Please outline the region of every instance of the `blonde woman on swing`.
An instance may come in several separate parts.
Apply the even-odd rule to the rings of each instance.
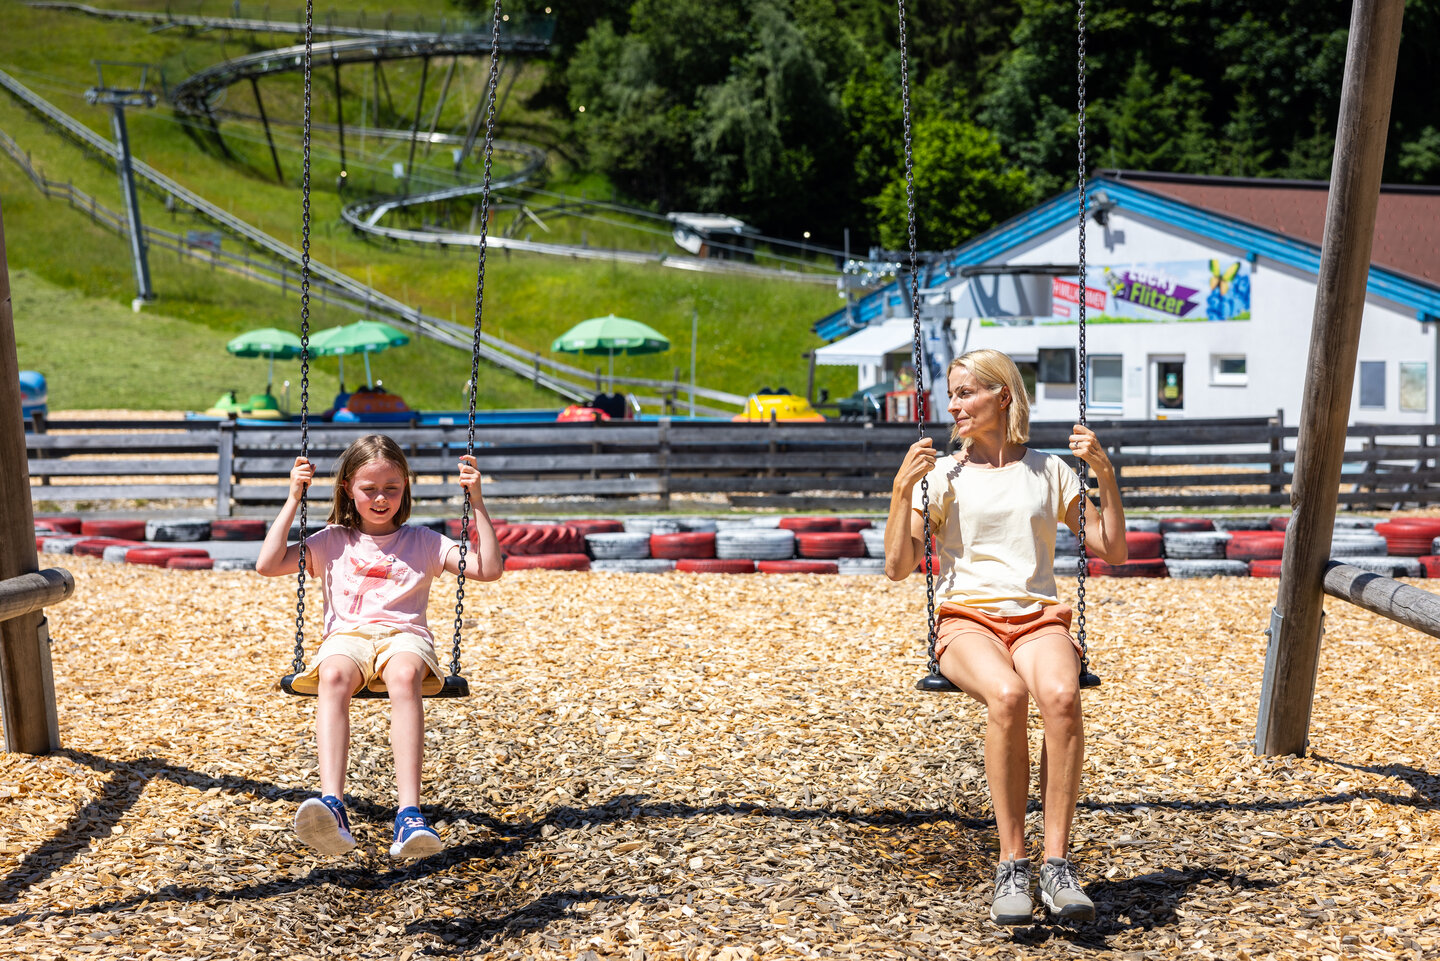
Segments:
[[[1032,871],[1024,837],[1030,773],[1027,712],[1033,698],[1044,726],[1038,778],[1045,834],[1038,886],[1045,908],[1063,920],[1089,921],[1095,909],[1067,856],[1085,752],[1079,683],[1080,649],[1070,633],[1071,608],[1058,600],[1053,564],[1058,521],[1078,533],[1082,508],[1085,512],[1088,551],[1114,565],[1127,560],[1124,513],[1113,467],[1093,431],[1077,423],[1069,438],[1069,452],[1087,463],[1097,478],[1099,507],[1082,495],[1077,474],[1060,457],[1029,449],[1029,401],[1018,369],[1005,353],[984,349],[969,352],[949,365],[947,384],[957,455],[939,456],[930,438],[922,438],[909,448],[894,481],[885,538],[887,576],[898,581],[914,572],[925,556],[921,478],[928,478],[928,509],[938,562],[935,656],[944,677],[986,707],[985,771],[998,831],[999,859],[990,917],[1006,926],[1032,922]]]

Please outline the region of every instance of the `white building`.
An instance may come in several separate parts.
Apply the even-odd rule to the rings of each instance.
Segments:
[[[1311,327],[1328,184],[1322,183],[1106,171],[1091,181],[1087,219],[1087,409],[1096,420],[1274,415],[1280,409],[1289,425],[1298,421]],[[927,270],[920,283],[928,387],[951,358],[971,349],[988,346],[1008,353],[1034,383],[1032,416],[1039,421],[1073,418],[1077,402],[1076,349],[1078,207],[1072,191],[975,238]],[[1436,424],[1440,350],[1440,188],[1384,187],[1381,192],[1351,409],[1352,423]],[[817,363],[856,365],[861,389],[890,378],[913,357],[913,326],[904,290],[893,283],[814,325],[823,338],[841,338],[816,351]]]

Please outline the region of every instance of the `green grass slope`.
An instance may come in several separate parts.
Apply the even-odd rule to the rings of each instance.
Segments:
[[[22,346],[21,365],[47,373],[55,406],[204,409],[226,388],[263,388],[265,362],[236,360],[224,353],[224,340],[248,328],[276,326],[299,331],[298,298],[153,250],[150,264],[158,301],[137,315],[128,308],[135,287],[125,241],[59,201],[45,199],[10,159],[0,156],[0,186],[10,266],[17,279],[16,323]],[[491,251],[488,261],[484,305],[485,329],[518,345],[592,370],[606,359],[549,355],[550,341],[586,317],[612,312],[644,321],[669,336],[673,348],[664,354],[616,359],[616,374],[665,379],[691,369],[691,311],[698,313],[697,382],[741,394],[768,384],[804,391],[809,365],[802,353],[820,345],[809,324],[839,303],[828,287]],[[0,36],[0,64],[38,93],[109,138],[109,112],[85,104],[82,93],[94,82],[93,58],[173,63],[180,54],[199,65],[249,50],[244,38],[167,31],[16,5],[8,9],[9,27]],[[254,130],[238,120],[221,124],[240,158],[225,158],[191,134],[165,105],[127,113],[137,156],[236,215],[298,248],[301,222],[297,157],[281,150],[286,182],[277,182],[266,148],[256,146]],[[338,217],[342,201],[318,163],[313,185],[312,256],[433,315],[468,323],[475,307],[476,264],[474,251],[437,252],[376,242],[354,235]],[[462,405],[470,358],[461,350],[419,340],[373,359],[376,376],[418,408],[454,409]],[[70,181],[115,210],[122,206],[112,168],[54,133],[8,95],[0,95],[0,125],[51,179]],[[562,126],[524,108],[520,87],[539,83],[538,65],[523,75],[496,132],[552,147],[563,144]],[[562,401],[513,375],[483,366],[479,404],[486,408],[558,406]],[[157,199],[141,194],[144,222],[173,232],[209,226],[166,210]],[[555,151],[548,186],[586,185],[592,196],[606,189]],[[385,67],[398,105],[418,89],[418,66],[401,62]],[[853,369],[821,367],[816,384],[839,396],[853,389]],[[293,98],[294,77],[261,88],[277,116]],[[314,392],[327,402],[336,384],[333,359],[316,364]],[[312,303],[312,328],[350,322],[356,315]],[[404,155],[400,147],[370,144],[372,168]],[[226,92],[227,102],[239,109],[254,99],[245,85]],[[280,363],[275,378],[297,380],[299,365]],[[350,387],[359,381],[359,364],[353,360],[346,379]],[[465,83],[478,83],[484,71],[470,68]],[[347,136],[347,150],[356,157],[361,145]]]

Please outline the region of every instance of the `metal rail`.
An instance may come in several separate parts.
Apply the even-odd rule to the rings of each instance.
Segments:
[[[160,25],[256,32],[302,34],[306,31],[302,13],[298,12],[296,21],[274,19],[269,17],[213,16],[199,14],[101,9],[87,4],[62,0],[31,0],[25,4],[33,8],[67,10],[102,18],[133,21]],[[438,34],[475,32],[486,26],[475,20],[438,18],[439,30],[418,29],[425,22],[423,17],[412,21],[416,29],[395,29],[387,24],[393,23],[393,17],[388,15],[381,25],[374,26],[338,24],[330,20],[314,23],[313,32],[317,34],[363,38],[390,38],[409,39],[422,38]]]

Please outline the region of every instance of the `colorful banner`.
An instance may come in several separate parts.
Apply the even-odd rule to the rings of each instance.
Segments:
[[[1183,322],[1188,321],[1250,321],[1251,264],[1247,261],[1204,260],[1087,267],[1085,289],[1087,323]],[[1081,288],[1077,278],[1056,278],[1052,285],[1052,318],[1037,318],[1039,323],[1060,324],[1076,322]]]

